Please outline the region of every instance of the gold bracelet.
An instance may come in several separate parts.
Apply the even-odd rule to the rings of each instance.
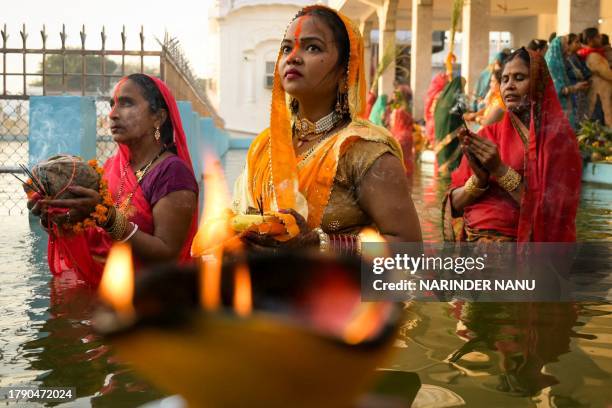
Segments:
[[[477,183],[476,178],[473,174],[466,182],[464,185],[465,190],[470,196],[477,197],[481,196],[488,188],[488,184],[485,188],[481,188],[477,186]]]
[[[522,179],[520,175],[512,168],[509,166],[507,171],[502,177],[498,178],[498,184],[508,192],[511,192],[515,190],[520,186]]]
[[[122,240],[127,230],[129,224],[127,219],[124,214],[120,211],[115,211],[115,215],[114,218],[113,223],[106,228],[107,231],[113,240],[118,241]]]
[[[312,230],[317,233],[319,237],[319,248],[321,252],[327,252],[329,251],[330,243],[330,239],[328,234],[324,232],[321,228],[317,227]]]

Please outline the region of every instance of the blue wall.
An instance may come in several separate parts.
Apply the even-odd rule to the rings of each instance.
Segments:
[[[88,160],[96,157],[96,111],[94,98],[90,97],[68,96],[32,96],[30,100],[29,121],[29,167],[58,153],[64,153],[76,155]]]
[[[29,137],[29,167],[54,155],[64,153],[76,155],[88,160],[96,157],[97,131],[96,127],[97,119],[94,97],[68,96],[32,96],[30,100]],[[211,118],[203,117],[193,111],[191,102],[185,101],[178,101],[178,106],[197,180],[202,190],[203,159],[206,152],[211,153],[222,160],[229,148],[247,149],[251,139],[242,139],[237,142],[231,141],[228,133],[222,129],[218,129]],[[199,195],[202,202],[203,193]]]
[[[96,139],[97,133],[96,124],[97,120],[95,102],[94,97],[68,96],[32,96],[30,100],[29,125],[30,129],[29,142],[29,165],[31,166],[56,154],[64,153],[78,155],[87,160],[96,157]],[[197,113],[193,111],[191,102],[185,101],[178,101],[178,106],[197,178],[200,182],[203,167],[202,162],[205,152],[211,152],[221,159],[230,148],[248,148],[249,140],[236,143],[231,142],[228,132],[216,127],[212,119],[208,117],[202,117]]]

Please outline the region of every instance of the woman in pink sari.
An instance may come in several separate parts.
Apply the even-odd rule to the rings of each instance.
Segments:
[[[118,152],[104,163],[104,176],[114,205],[107,205],[107,221],[78,234],[65,234],[53,224],[74,223],[87,217],[100,205],[105,205],[98,191],[76,186],[69,187],[76,198],[69,199],[41,200],[30,204],[35,215],[44,215],[48,207],[68,209],[57,220],[50,216],[48,258],[51,271],[55,276],[75,276],[93,286],[99,283],[107,255],[114,242],[130,242],[134,255],[136,268],[154,263],[172,261],[186,261],[190,258],[189,251],[196,228],[198,189],[175,99],[163,81],[143,74],[134,74],[119,80],[111,103],[110,122],[114,141],[119,144]]]

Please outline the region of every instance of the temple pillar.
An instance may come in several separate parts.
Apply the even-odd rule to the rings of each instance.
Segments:
[[[371,72],[372,68],[372,60],[371,33],[373,25],[372,21],[367,20],[360,23],[360,31],[364,40],[364,71],[367,89],[370,89],[372,80]]]
[[[586,28],[591,27],[598,27],[600,15],[600,0],[557,0],[557,35],[564,35],[570,33],[574,33],[578,34]]]
[[[413,115],[415,120],[423,119],[424,115],[424,106],[426,93],[431,81],[432,73],[431,67],[432,55],[432,36],[433,0],[412,0],[412,29],[410,75],[410,84],[413,95]]]
[[[382,7],[377,10],[379,25],[379,63],[382,63],[385,52],[392,52],[394,56],[392,61],[384,72],[379,78],[378,87],[378,94],[386,94],[390,97],[394,92],[395,70],[396,26],[396,17],[398,0],[385,0]]]
[[[462,31],[462,49],[461,74],[466,80],[466,93],[471,95],[476,85],[480,72],[487,66],[489,58],[489,28],[490,0],[466,0],[463,8]]]

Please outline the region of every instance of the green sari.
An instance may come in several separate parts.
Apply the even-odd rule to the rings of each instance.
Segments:
[[[438,167],[438,174],[441,176],[450,176],[450,173],[459,165],[461,158],[461,152],[459,140],[457,136],[457,132],[463,122],[460,112],[457,108],[459,107],[464,97],[463,92],[462,77],[456,77],[444,87],[437,102],[434,114],[435,132],[435,150]]]
[[[381,126],[385,126],[384,121],[385,114],[387,106],[387,94],[382,94],[378,96],[378,97],[375,103],[372,108],[369,118],[370,122],[374,123],[376,125]]]

